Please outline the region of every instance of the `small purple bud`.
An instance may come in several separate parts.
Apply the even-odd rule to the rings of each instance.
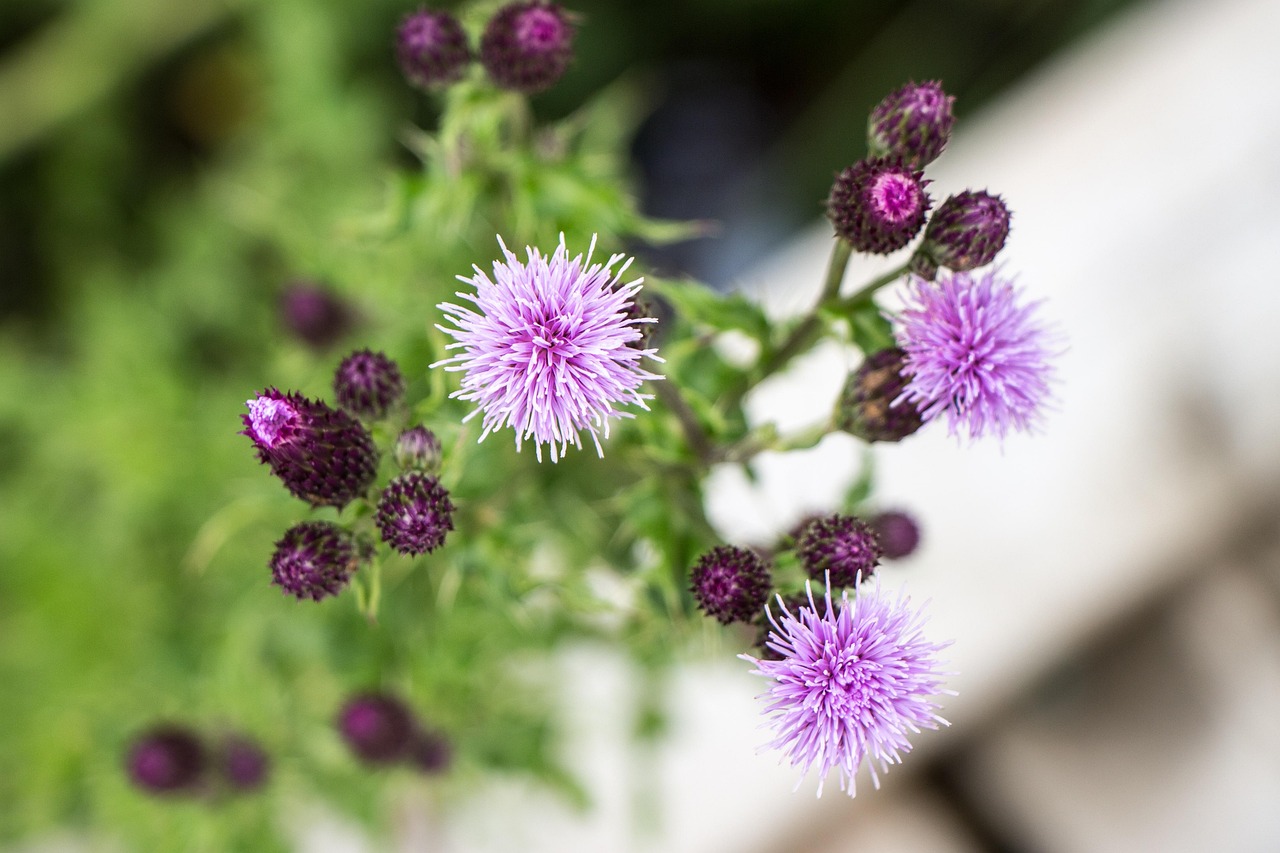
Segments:
[[[443,544],[448,532],[454,529],[452,515],[454,508],[447,491],[435,477],[412,470],[392,479],[383,492],[377,506],[376,521],[384,542],[402,554],[415,555],[432,551]]]
[[[328,521],[309,521],[297,524],[290,528],[277,543],[269,564],[272,572],[273,583],[300,600],[308,598],[318,601],[341,591],[348,584],[351,574],[358,569],[359,557],[353,539],[345,530]]]
[[[359,417],[375,420],[382,418],[393,405],[399,402],[405,391],[405,384],[397,364],[381,352],[375,353],[366,349],[351,353],[341,362],[335,373],[333,384],[336,398],[340,407],[349,413]]]
[[[323,350],[333,346],[350,333],[356,324],[355,312],[346,302],[328,291],[308,282],[296,281],[287,285],[280,296],[280,315],[285,328],[304,343],[316,350]]]
[[[903,375],[905,352],[897,347],[879,351],[867,357],[859,368],[850,374],[841,393],[835,417],[836,427],[868,442],[896,442],[916,432],[923,424],[923,418],[914,403],[901,398],[908,384],[908,378]]]
[[[888,254],[907,245],[924,224],[931,200],[924,188],[929,182],[923,179],[923,174],[891,159],[869,159],[858,162],[839,173],[832,187],[828,202],[828,214],[837,234],[860,252]]]
[[[366,693],[350,698],[340,711],[337,722],[338,730],[351,749],[363,761],[373,764],[390,764],[406,758],[414,743],[415,723],[412,713],[401,700],[388,694]]]
[[[901,511],[887,511],[874,516],[869,522],[876,534],[885,558],[892,559],[906,558],[916,550],[920,537],[919,527],[913,517]]]
[[[797,541],[796,554],[808,574],[814,579],[823,580],[829,575],[831,587],[845,587],[857,585],[859,578],[865,579],[871,576],[881,557],[881,547],[873,530],[866,523],[854,516],[835,514],[812,521]]]
[[[239,792],[247,792],[259,789],[264,785],[269,774],[270,760],[266,753],[257,742],[243,735],[234,735],[226,738],[221,745],[220,764],[222,775],[230,788]]]
[[[954,122],[952,111],[954,97],[946,94],[938,82],[928,82],[920,84],[909,83],[886,97],[873,110],[869,119],[868,143],[871,155],[875,157],[896,157],[911,169],[921,169],[939,156],[949,140]]]
[[[507,4],[499,9],[487,24],[481,40],[480,59],[491,80],[500,88],[531,94],[547,89],[562,77],[572,58],[572,46],[575,30],[569,16],[560,5],[542,0]]]
[[[755,618],[764,605],[772,586],[770,568],[756,552],[732,546],[717,546],[701,556],[691,571],[691,591],[702,610],[725,625],[737,621],[748,622]]]
[[[419,470],[433,473],[438,470],[442,459],[442,450],[440,441],[434,433],[420,425],[403,431],[398,438],[393,452],[396,463],[403,470]]]
[[[934,213],[925,231],[924,239],[912,260],[912,270],[922,277],[933,281],[938,267],[945,267],[955,271],[968,271],[991,263],[1004,246],[1009,232],[1011,213],[1001,198],[983,191],[967,191],[947,198]]]
[[[461,79],[472,57],[466,34],[459,22],[447,12],[429,10],[424,8],[404,16],[397,31],[396,50],[398,62],[405,77],[412,85],[425,90],[438,88]]]
[[[409,760],[411,764],[421,771],[428,774],[439,774],[447,770],[452,762],[452,748],[450,742],[440,732],[421,730],[416,733],[410,749]]]
[[[208,763],[205,747],[198,736],[187,728],[175,725],[159,725],[145,732],[135,740],[128,753],[126,764],[130,778],[137,787],[152,793],[169,793],[190,792],[198,788]]]

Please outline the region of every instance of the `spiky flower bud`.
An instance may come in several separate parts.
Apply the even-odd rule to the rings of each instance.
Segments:
[[[353,752],[363,761],[373,764],[390,764],[406,758],[413,745],[416,732],[413,714],[399,698],[383,693],[365,693],[350,698],[340,711],[337,722],[338,730]]]
[[[923,418],[915,404],[901,397],[909,381],[903,374],[905,352],[897,347],[881,350],[866,358],[859,368],[850,374],[841,393],[835,417],[837,427],[868,442],[896,442],[916,432],[923,424]]]
[[[233,735],[226,738],[220,746],[219,764],[221,775],[231,789],[240,792],[249,792],[260,788],[265,784],[270,768],[270,759],[259,743],[243,735]]]
[[[250,413],[241,416],[246,428],[242,433],[253,439],[261,462],[268,464],[292,494],[316,506],[343,506],[366,491],[375,477],[378,457],[371,436],[360,423],[347,414],[296,393],[285,394],[274,388],[268,388],[246,404]]]
[[[920,83],[909,83],[884,98],[872,111],[869,118],[868,141],[871,156],[895,156],[912,169],[921,169],[939,156],[949,140],[954,122],[952,111],[954,97],[946,94],[938,81]]]
[[[911,260],[912,271],[929,280],[934,280],[938,266],[956,271],[965,271],[984,266],[992,262],[1004,246],[1009,232],[1011,213],[1001,197],[982,191],[966,191],[947,198],[934,213],[925,231],[924,239]]]
[[[191,792],[199,787],[208,765],[206,749],[197,734],[186,727],[166,724],[156,726],[140,735],[131,746],[126,761],[126,767],[130,778],[137,787],[153,793],[170,793]]]
[[[403,554],[414,555],[429,552],[442,545],[448,532],[454,529],[452,519],[453,505],[446,490],[435,477],[416,471],[410,471],[393,479],[384,490],[377,506],[376,521],[384,541],[395,550]]]
[[[397,364],[383,353],[364,349],[352,353],[341,362],[335,372],[333,383],[336,398],[341,409],[359,417],[374,420],[382,418],[393,405],[399,402],[405,390],[405,383]]]
[[[277,543],[269,564],[272,571],[273,583],[300,600],[309,598],[317,601],[340,592],[358,567],[360,556],[350,534],[329,521],[309,521],[297,524],[290,528]]]
[[[914,552],[918,545],[920,537],[919,527],[914,518],[906,513],[899,511],[885,511],[871,518],[869,524],[875,532],[885,558],[892,559],[905,558]]]
[[[430,473],[437,471],[442,460],[442,450],[440,441],[434,433],[420,425],[403,431],[397,439],[393,453],[397,465],[404,470],[421,470]]]
[[[872,574],[882,555],[881,548],[874,531],[866,523],[854,516],[839,514],[833,514],[811,522],[799,538],[796,548],[796,554],[805,570],[812,578],[822,580],[828,576],[833,587],[855,586],[860,577],[864,579]]]
[[[281,320],[285,328],[294,336],[315,350],[323,350],[335,345],[352,330],[357,323],[354,309],[337,296],[314,284],[304,281],[296,281],[287,285],[281,294],[279,306]]]
[[[702,610],[725,625],[737,621],[748,622],[755,618],[764,605],[772,586],[770,569],[764,560],[752,550],[730,546],[718,546],[703,554],[692,569],[690,576],[692,593]]]
[[[472,56],[466,34],[457,19],[447,12],[423,9],[404,16],[397,30],[396,52],[399,65],[406,79],[413,85],[423,89],[437,88],[461,79]]]
[[[488,23],[481,39],[480,59],[490,79],[499,87],[528,94],[539,92],[549,88],[562,77],[572,58],[572,45],[575,29],[569,16],[560,5],[543,0],[509,3],[499,9]]]
[[[907,245],[924,224],[931,201],[924,188],[928,183],[921,173],[891,158],[863,159],[839,173],[831,189],[827,212],[837,234],[860,252],[888,254]]]

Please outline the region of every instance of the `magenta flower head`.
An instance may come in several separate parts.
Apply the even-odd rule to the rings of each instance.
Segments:
[[[476,266],[474,277],[458,279],[475,287],[475,293],[457,293],[475,308],[449,303],[438,305],[458,328],[437,327],[457,340],[448,347],[462,352],[431,366],[464,373],[460,389],[451,395],[478,406],[466,419],[483,414],[481,440],[502,427],[514,428],[517,451],[531,437],[540,461],[544,444],[548,445],[553,463],[565,453],[569,444],[581,448],[580,431],[587,431],[602,456],[601,437],[608,437],[610,419],[633,416],[616,408],[630,403],[644,409],[651,396],[638,392],[642,382],[661,378],[639,367],[643,358],[661,361],[654,350],[631,346],[642,337],[640,326],[654,320],[630,316],[642,280],[620,283],[630,259],[615,272],[612,267],[625,256],[615,253],[606,264],[590,264],[595,238],[587,255],[569,258],[562,234],[559,246],[549,258],[530,247],[524,264],[498,239],[506,260],[493,262],[493,281]]]
[[[491,80],[499,87],[528,94],[539,92],[549,88],[563,76],[573,56],[572,46],[575,29],[570,17],[560,5],[542,0],[507,4],[498,10],[486,26],[481,40],[480,60]]]
[[[393,452],[396,463],[403,470],[421,470],[432,473],[439,469],[442,459],[442,448],[439,438],[431,431],[420,425],[405,430],[398,436]]]
[[[876,534],[884,557],[888,559],[902,559],[912,554],[918,546],[920,538],[919,526],[914,518],[905,512],[892,510],[877,514],[870,519],[869,524]]]
[[[772,629],[766,646],[778,658],[739,656],[757,666],[753,673],[771,680],[766,711],[776,736],[769,746],[783,750],[803,775],[816,768],[819,776],[819,796],[829,771],[838,768],[841,789],[855,796],[855,776],[866,758],[875,787],[880,787],[877,766],[884,772],[912,748],[906,734],[948,723],[936,714],[936,698],[945,692],[936,654],[948,644],[933,644],[922,635],[922,614],[910,607],[910,598],[888,599],[877,586],[861,589],[853,599],[846,590],[835,603],[828,588],[824,600],[815,601],[808,581],[808,602],[794,610],[778,599],[780,615],[767,614]]]
[[[383,353],[364,349],[352,353],[340,363],[335,373],[333,384],[336,398],[340,407],[355,416],[375,420],[382,418],[393,405],[399,402],[405,391],[405,383],[397,364]]]
[[[407,758],[414,744],[416,733],[416,722],[410,709],[397,697],[382,693],[364,693],[353,697],[345,703],[338,716],[337,727],[343,738],[360,759],[371,764],[389,764]]]
[[[309,521],[297,524],[290,528],[277,543],[269,564],[272,571],[273,583],[300,600],[309,598],[318,601],[341,591],[359,565],[360,557],[352,537],[336,525],[326,521]]]
[[[952,111],[954,97],[946,94],[938,82],[926,82],[921,84],[909,83],[886,97],[873,110],[869,119],[869,148],[873,156],[892,156],[901,159],[904,164],[915,169],[921,169],[939,156],[949,140],[954,122]]]
[[[882,548],[873,530],[861,519],[851,515],[833,514],[812,521],[805,527],[796,544],[796,554],[802,566],[812,578],[820,580],[826,577],[829,583],[839,587],[854,586],[873,573],[882,555]]]
[[[860,252],[887,254],[906,246],[924,225],[931,201],[924,188],[928,184],[922,173],[892,158],[878,158],[859,161],[838,174],[830,193],[827,212],[837,234]]]
[[[191,792],[198,789],[209,763],[206,748],[196,733],[183,726],[164,724],[153,727],[140,735],[131,746],[126,761],[126,767],[130,778],[137,787],[152,793],[176,793]]]
[[[1018,290],[991,269],[980,273],[940,274],[936,284],[914,278],[909,286],[907,303],[899,318],[898,340],[907,357],[903,371],[910,379],[903,397],[919,407],[926,422],[945,414],[953,436],[963,426],[973,439],[992,433],[1002,439],[1010,429],[1025,431],[1034,427],[1049,396],[1054,373],[1050,361],[1055,354],[1048,332],[1034,314],[1038,303],[1020,304]]]
[[[768,597],[772,584],[769,567],[759,555],[751,550],[730,546],[717,546],[701,556],[690,573],[691,591],[702,610],[722,623],[749,622],[760,613]]]
[[[415,555],[432,551],[443,544],[448,532],[454,529],[452,515],[454,508],[447,491],[436,478],[417,471],[411,471],[395,478],[387,485],[378,503],[376,521],[384,541],[395,550],[403,554]]]
[[[899,348],[892,347],[872,354],[847,378],[836,408],[835,421],[837,427],[868,442],[897,442],[919,430],[924,422],[914,403],[900,398],[909,380],[902,373],[905,363],[905,352]]]
[[[472,57],[466,34],[457,19],[447,12],[423,9],[404,16],[397,30],[396,51],[399,66],[406,79],[420,89],[434,89],[461,79]]]
[[[246,403],[250,413],[241,416],[246,428],[240,433],[250,437],[257,449],[260,461],[270,466],[292,494],[316,506],[342,507],[366,491],[375,477],[378,457],[372,438],[362,425],[348,414],[294,393],[285,394],[274,388],[268,388]]]
[[[1001,198],[983,191],[966,191],[947,198],[934,213],[925,231],[924,239],[911,262],[912,271],[924,278],[933,279],[939,266],[956,271],[965,271],[984,266],[992,262],[1005,244],[1010,228],[1010,211]]]
[[[338,296],[319,286],[305,281],[294,281],[287,285],[280,296],[279,309],[283,325],[294,336],[315,350],[323,350],[333,346],[350,333],[357,323],[356,311]]]

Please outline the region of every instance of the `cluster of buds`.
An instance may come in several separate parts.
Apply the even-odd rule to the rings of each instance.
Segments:
[[[370,692],[354,696],[347,701],[339,712],[336,725],[341,736],[351,750],[363,763],[374,766],[409,765],[424,773],[434,774],[445,771],[451,762],[452,752],[449,741],[440,733],[423,726],[404,701],[393,695],[381,692]]]
[[[260,789],[266,782],[270,769],[270,761],[266,753],[255,740],[241,733],[230,733],[211,739],[186,726],[166,723],[153,726],[136,737],[128,751],[125,762],[127,774],[135,786],[146,792],[159,795],[215,795],[222,792],[245,793]]]
[[[558,4],[544,0],[504,4],[490,18],[480,39],[479,60],[491,82],[500,88],[531,95],[548,89],[562,77],[572,60],[575,27],[571,16]],[[475,56],[462,25],[449,13],[425,8],[405,16],[397,31],[396,53],[402,71],[411,84],[423,89],[436,89],[460,80]]]

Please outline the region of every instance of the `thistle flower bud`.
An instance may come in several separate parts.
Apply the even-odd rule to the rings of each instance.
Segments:
[[[268,777],[270,766],[270,760],[266,753],[257,742],[243,735],[233,735],[226,738],[220,746],[219,765],[222,776],[230,788],[239,792],[249,792],[262,787]]]
[[[890,156],[898,158],[907,166],[914,169],[921,169],[939,156],[949,140],[954,122],[952,111],[954,97],[947,95],[937,81],[918,84],[909,83],[887,96],[873,109],[869,119],[868,142],[871,155],[878,157]]]
[[[984,266],[992,262],[1005,244],[1010,228],[1010,212],[1001,198],[983,191],[966,191],[947,198],[934,213],[926,229],[924,239],[911,261],[912,272],[932,281],[939,266],[956,271],[965,271]]]
[[[453,530],[452,515],[454,508],[447,491],[436,478],[417,471],[412,471],[394,478],[384,490],[377,506],[376,521],[384,541],[395,550],[403,554],[414,555],[429,552],[442,545],[448,532]]]
[[[390,764],[406,758],[414,743],[415,723],[412,713],[400,699],[384,693],[366,693],[350,698],[338,714],[337,727],[341,735],[353,752],[362,760],[371,764]]]
[[[438,732],[420,729],[415,735],[409,753],[409,762],[420,771],[429,774],[439,774],[448,769],[452,762],[452,748],[448,739]]]
[[[882,555],[881,548],[874,531],[866,523],[854,516],[835,514],[812,521],[797,541],[796,554],[809,576],[820,581],[827,576],[832,587],[853,586],[873,573]]]
[[[272,572],[273,582],[285,592],[301,600],[307,598],[318,601],[341,591],[358,567],[360,557],[350,534],[332,523],[324,521],[308,521],[292,526],[277,543],[269,564]]]
[[[918,545],[920,536],[918,525],[912,516],[900,511],[887,511],[870,518],[869,524],[875,532],[885,558],[892,559],[900,559],[908,556],[914,552]]]
[[[196,733],[185,727],[174,725],[159,725],[145,732],[136,739],[130,749],[126,761],[129,777],[137,787],[152,793],[168,793],[191,792],[198,788],[208,763],[205,747]]]
[[[889,158],[861,160],[840,172],[830,191],[827,213],[838,235],[860,252],[888,254],[907,245],[924,224],[931,200],[924,188],[929,182],[923,179],[924,174]]]
[[[772,585],[769,567],[761,557],[753,551],[731,546],[717,546],[701,556],[691,571],[691,591],[702,610],[725,625],[737,621],[748,622],[755,618],[765,603]]]
[[[405,384],[397,364],[381,352],[375,353],[366,349],[351,353],[340,364],[335,373],[333,384],[336,398],[340,407],[349,413],[366,419],[375,420],[382,418],[393,405],[399,402],[405,390]]]
[[[287,285],[281,294],[279,303],[280,317],[285,328],[294,336],[315,350],[328,349],[350,333],[356,324],[355,312],[349,305],[337,296],[318,286],[304,281],[296,281]]]
[[[250,413],[241,416],[246,429],[241,432],[253,439],[261,462],[268,464],[293,495],[316,506],[343,506],[366,491],[375,477],[378,457],[372,438],[360,423],[344,412],[332,409],[324,403],[310,400],[297,393],[286,394],[270,387],[246,403]]]
[[[572,58],[572,45],[575,29],[568,15],[560,5],[542,0],[511,3],[499,9],[488,23],[481,39],[480,59],[491,80],[501,88],[532,94],[547,89],[560,79]]]
[[[403,74],[412,85],[422,89],[438,88],[461,79],[472,56],[465,32],[457,19],[447,12],[424,9],[405,15],[397,29],[396,50],[398,62]]]
[[[923,424],[923,417],[913,402],[900,398],[908,384],[908,378],[903,375],[905,352],[899,348],[889,348],[872,354],[849,376],[841,393],[835,416],[836,427],[868,442],[896,442],[916,432]]]
[[[420,470],[432,473],[437,471],[442,460],[442,450],[440,441],[434,433],[420,425],[403,431],[398,438],[393,452],[396,463],[403,470]]]

